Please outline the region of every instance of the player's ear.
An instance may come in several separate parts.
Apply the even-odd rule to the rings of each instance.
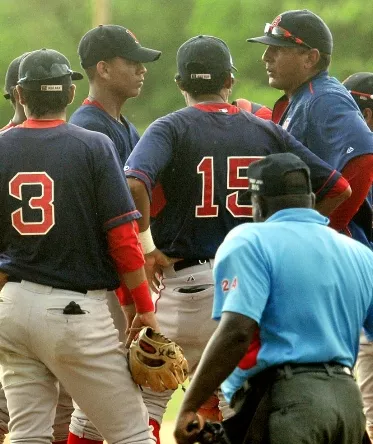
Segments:
[[[69,100],[68,104],[71,104],[73,101],[75,97],[76,87],[75,83],[74,85],[73,83],[69,88],[69,94],[68,98]]]
[[[372,109],[368,108],[365,108],[362,113],[365,120],[367,124],[372,123],[373,117],[373,113]]]
[[[318,49],[314,48],[313,49],[307,50],[305,50],[306,59],[305,60],[305,67],[309,69],[315,67],[319,61],[320,59],[320,53]]]
[[[97,72],[100,77],[105,78],[108,76],[109,72],[109,66],[107,62],[105,61],[99,61],[96,66],[96,68]]]
[[[25,105],[26,103],[24,98],[22,86],[18,85],[14,88],[14,95],[16,99],[16,95],[17,93],[18,100],[21,105]]]

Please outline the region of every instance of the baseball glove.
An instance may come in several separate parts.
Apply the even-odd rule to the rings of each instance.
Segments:
[[[132,377],[136,384],[149,388],[157,392],[162,392],[168,389],[174,390],[188,378],[188,366],[187,361],[180,346],[163,335],[154,331],[151,327],[143,327],[142,329],[133,340],[129,349],[129,367]]]

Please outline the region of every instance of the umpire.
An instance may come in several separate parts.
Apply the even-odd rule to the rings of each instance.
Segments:
[[[248,397],[248,402],[239,414],[248,429],[247,437],[232,442],[291,444],[308,443],[328,443],[349,444],[362,443],[365,421],[359,389],[352,376],[352,368],[356,360],[360,331],[363,325],[368,339],[373,341],[373,254],[369,248],[327,227],[328,220],[313,209],[314,196],[311,190],[309,169],[305,163],[291,153],[272,154],[248,167],[249,188],[252,200],[254,221],[263,223],[244,224],[232,230],[217,252],[214,273],[215,288],[213,317],[220,322],[204,353],[181,407],[176,426],[175,436],[179,444],[191,442],[199,427],[192,428],[198,408],[219,384],[235,409]],[[237,366],[246,352],[258,325],[260,325],[260,348],[255,366],[245,372]]]

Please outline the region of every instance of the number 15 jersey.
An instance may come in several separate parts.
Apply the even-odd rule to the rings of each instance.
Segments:
[[[239,190],[246,190],[248,186],[246,171],[249,164],[269,154],[290,151],[298,156],[310,166],[313,189],[320,200],[337,182],[340,175],[279,126],[273,123],[259,118],[228,103],[200,104],[182,109],[158,119],[145,131],[127,161],[125,168],[127,177],[134,177],[142,181],[146,186],[151,200],[155,184],[161,184],[166,203],[151,223],[151,229],[156,246],[169,256],[189,259],[212,258],[228,232],[238,224],[250,221],[252,217],[252,209],[250,205],[239,204]]]

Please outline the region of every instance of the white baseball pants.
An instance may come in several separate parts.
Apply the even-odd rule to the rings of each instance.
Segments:
[[[0,363],[2,367],[2,382],[7,400],[10,419],[9,426],[11,443],[45,444],[50,443],[53,437],[53,426],[58,396],[58,379],[64,385],[73,398],[86,413],[108,443],[155,444],[148,423],[148,415],[139,390],[130,376],[125,355],[106,302],[106,290],[90,291],[85,294],[58,289],[25,281],[21,283],[6,283],[0,294]],[[63,314],[63,308],[72,300],[81,306],[85,314],[71,315]]]

